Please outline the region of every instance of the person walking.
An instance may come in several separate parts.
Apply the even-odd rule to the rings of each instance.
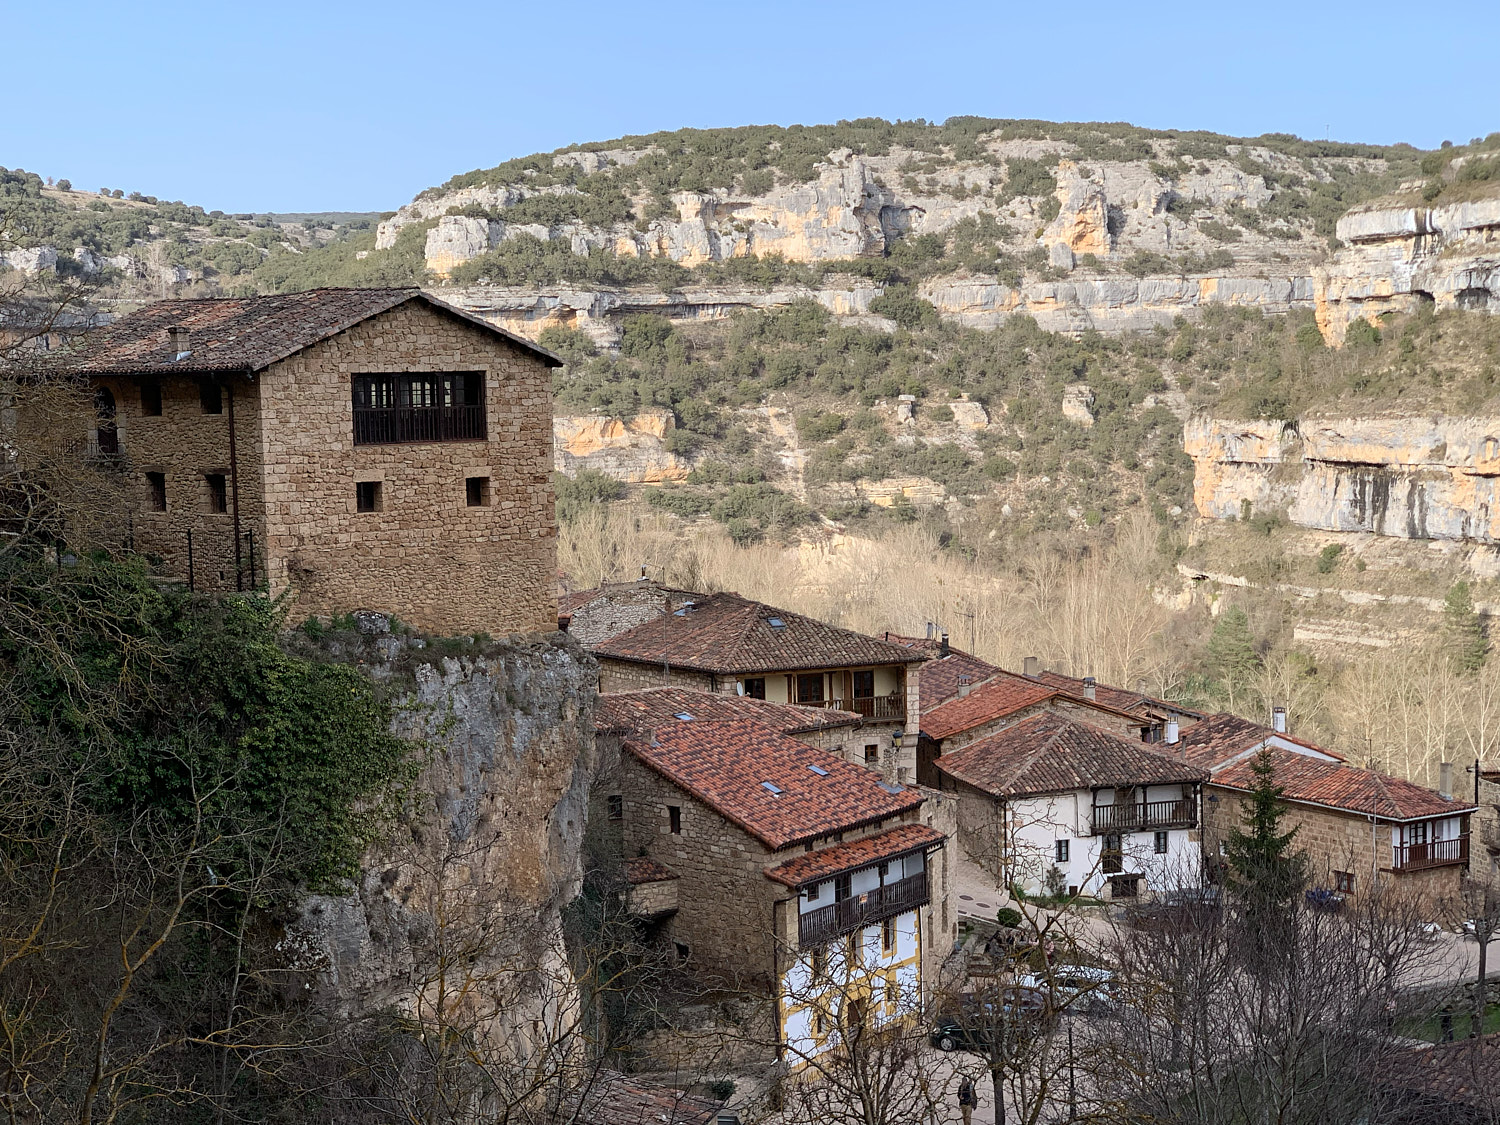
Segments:
[[[978,1100],[976,1090],[973,1082],[967,1077],[961,1080],[958,1091],[958,1103],[961,1110],[963,1125],[972,1125],[973,1110],[978,1106]]]

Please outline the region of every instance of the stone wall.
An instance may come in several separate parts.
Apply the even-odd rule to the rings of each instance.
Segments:
[[[600,658],[600,691],[611,692],[672,685],[710,692],[716,690],[716,679],[712,674],[671,667],[665,674],[661,664],[645,664]]]

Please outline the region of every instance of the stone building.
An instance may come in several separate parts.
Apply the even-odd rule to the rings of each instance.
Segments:
[[[823,990],[823,969],[845,950],[863,950],[854,987],[859,1019],[879,1025],[923,994],[957,935],[945,846],[947,807],[940,797],[882,780],[881,775],[782,731],[799,729],[816,736],[816,720],[803,708],[666,687],[657,692],[601,696],[601,730],[620,739],[619,764],[596,795],[597,819],[610,828],[595,835],[597,846],[615,852],[634,909],[695,976],[774,1001],[778,1039],[794,1061],[835,1045],[837,1027],[848,1027],[850,988]]]
[[[569,596],[564,607],[570,628],[599,661],[601,692],[611,692],[669,684],[769,701],[852,711],[862,717],[861,740],[844,748],[850,759],[882,770],[889,779],[905,782],[915,779],[915,749],[918,724],[918,679],[911,671],[925,656],[875,638],[729,593],[699,594],[669,589],[643,580]]]
[[[361,608],[389,612],[422,629],[440,633],[537,631],[555,629],[555,528],[551,482],[551,369],[561,362],[536,346],[414,289],[324,289],[289,295],[158,302],[128,315],[94,334],[80,366],[95,386],[98,423],[90,441],[130,480],[129,530],[136,552],[159,559],[162,572],[204,591],[233,591],[264,587],[274,596],[290,590],[297,615],[330,615]]]
[[[941,789],[958,797],[959,841],[965,852],[1006,886],[1020,884],[1027,892],[1135,898],[1143,887],[1153,893],[1202,886],[1199,797],[1207,771],[1134,738],[1123,737],[1054,709],[1042,709],[934,760]]]
[[[1229,832],[1243,823],[1243,808],[1256,781],[1250,769],[1261,751],[1268,753],[1290,809],[1284,824],[1297,829],[1296,846],[1308,854],[1313,888],[1346,895],[1363,895],[1376,886],[1391,883],[1425,897],[1436,911],[1456,901],[1460,876],[1470,862],[1470,818],[1476,806],[1453,795],[1450,778],[1445,793],[1346,763],[1338,754],[1287,734],[1226,713],[1208,716],[1182,733],[1180,746],[1185,759],[1209,771],[1204,800],[1204,838],[1209,861],[1216,859]]]

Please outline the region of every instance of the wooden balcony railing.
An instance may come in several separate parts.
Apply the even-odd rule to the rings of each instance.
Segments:
[[[1196,801],[1190,798],[1170,801],[1097,805],[1092,809],[1092,831],[1094,835],[1174,828],[1191,828],[1196,822]]]
[[[819,945],[839,935],[925,905],[930,901],[926,871],[865,893],[852,896],[819,909],[802,913],[799,920],[799,945],[803,948]]]
[[[1465,833],[1456,838],[1402,846],[1394,846],[1392,868],[1398,871],[1409,871],[1442,866],[1466,863],[1469,857],[1469,834]]]
[[[906,708],[904,695],[825,700],[802,702],[802,706],[822,707],[853,712],[875,721],[904,720],[906,716]]]
[[[485,409],[482,404],[444,407],[354,408],[354,441],[355,445],[396,443],[483,440],[487,437]]]

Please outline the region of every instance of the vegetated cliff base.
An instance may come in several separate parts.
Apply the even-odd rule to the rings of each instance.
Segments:
[[[376,635],[322,644],[325,657],[360,663],[402,697],[395,732],[419,742],[426,758],[390,838],[369,853],[357,885],[346,895],[308,897],[287,941],[304,967],[316,969],[322,1003],[340,1014],[368,1014],[390,1007],[415,1018],[431,1005],[444,954],[462,954],[461,976],[448,978],[445,986],[482,992],[513,988],[519,966],[542,972],[553,952],[562,909],[580,892],[587,793],[597,771],[592,722],[598,677],[593,661],[565,634],[430,642],[381,632],[386,619],[372,614],[360,618]],[[537,995],[538,1005],[558,999]]]

